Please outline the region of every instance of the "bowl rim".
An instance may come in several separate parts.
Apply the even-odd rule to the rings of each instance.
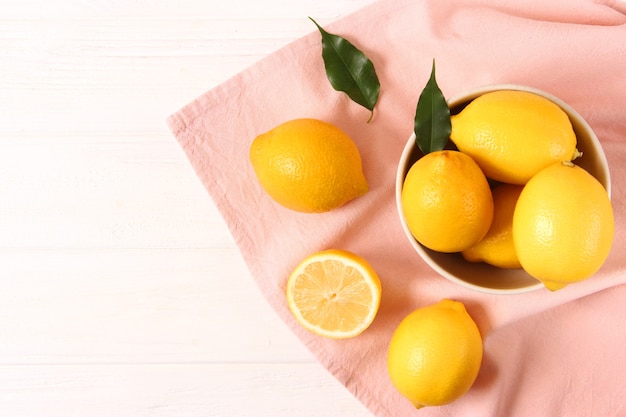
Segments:
[[[399,160],[396,173],[395,190],[396,205],[402,228],[412,247],[431,268],[448,280],[462,286],[482,293],[507,295],[527,293],[545,288],[542,282],[538,280],[528,285],[514,288],[496,288],[478,285],[460,278],[450,273],[435,261],[428,253],[426,248],[422,245],[412,236],[402,210],[401,194],[410,158],[416,146],[416,137],[413,131],[405,144]],[[479,86],[452,97],[447,101],[450,108],[454,108],[483,94],[494,91],[503,90],[525,91],[534,93],[549,99],[563,109],[568,115],[572,123],[576,122],[579,128],[587,132],[591,140],[591,145],[594,149],[596,157],[600,158],[599,165],[604,177],[601,181],[605,187],[610,199],[611,195],[611,183],[609,165],[604,151],[594,131],[582,116],[571,106],[557,97],[540,89],[518,84],[489,84]]]

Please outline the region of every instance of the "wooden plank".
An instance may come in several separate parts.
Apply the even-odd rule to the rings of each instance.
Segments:
[[[312,356],[271,309],[250,277],[236,249],[207,249],[92,250],[86,249],[5,249],[0,251],[0,263],[3,273],[3,301],[0,305],[0,363],[126,363],[251,362],[283,362],[313,361]]]
[[[232,247],[232,241],[226,226],[173,138],[160,136],[162,140],[152,141],[154,137],[129,136],[117,135],[101,141],[98,135],[95,140],[81,135],[55,136],[34,136],[21,135],[21,141],[12,141],[10,136],[0,136],[0,191],[4,196],[0,201],[0,247],[172,247],[204,247],[215,245]]]
[[[169,417],[173,416],[198,417],[250,417],[269,417],[284,416],[315,417],[324,416],[367,417],[372,415],[344,388],[318,364],[291,364],[287,365],[194,363],[185,365],[175,364],[140,365],[135,364],[19,366],[0,366],[0,413],[14,417],[45,416],[50,417],[114,416],[119,417]]]
[[[3,8],[2,19],[22,19],[26,18],[55,19],[69,16],[77,18],[102,17],[113,19],[122,16],[142,18],[170,18],[184,19],[192,21],[200,16],[227,17],[234,18],[244,21],[249,20],[254,22],[267,18],[281,17],[287,19],[293,19],[308,14],[330,18],[334,18],[347,13],[372,2],[372,0],[322,0],[317,2],[276,0],[259,2],[240,0],[227,2],[188,0],[179,1],[174,4],[167,0],[90,0],[86,1],[70,0],[55,0],[42,2],[38,0],[21,0]]]
[[[4,117],[0,132],[39,131],[45,126],[47,131],[148,131],[163,126],[165,118],[190,100],[297,38],[316,30],[306,16],[265,16],[236,17],[216,14],[214,8],[198,10],[193,18],[158,17],[153,20],[144,15],[136,16],[133,8],[121,8],[115,5],[108,5],[118,13],[113,17],[99,14],[83,16],[70,13],[66,16],[54,18],[43,15],[37,18],[19,15],[24,12],[18,5],[0,18],[0,87],[3,91],[0,101],[0,112]],[[322,23],[340,15],[322,11],[315,14]],[[60,2],[70,9],[78,7],[74,2]],[[38,13],[55,13],[43,6]]]

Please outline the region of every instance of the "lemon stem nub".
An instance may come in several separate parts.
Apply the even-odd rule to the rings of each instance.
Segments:
[[[573,156],[572,161],[583,156],[583,152],[582,152],[577,149],[576,148]]]

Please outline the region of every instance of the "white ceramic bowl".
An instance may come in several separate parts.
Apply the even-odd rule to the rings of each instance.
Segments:
[[[403,229],[412,246],[425,262],[441,275],[451,281],[471,289],[491,294],[514,294],[523,293],[543,288],[543,284],[521,269],[505,269],[494,267],[485,263],[474,263],[465,261],[459,253],[452,254],[436,252],[425,247],[415,240],[408,228],[401,205],[401,193],[405,177],[412,164],[422,155],[416,143],[413,133],[406,144],[400,159],[396,177],[396,202]],[[456,114],[473,99],[488,92],[499,90],[513,90],[528,91],[543,96],[558,105],[568,114],[577,137],[577,149],[584,154],[573,162],[585,169],[600,181],[610,194],[611,190],[609,169],[605,154],[597,137],[588,124],[574,109],[560,99],[543,91],[524,86],[511,84],[498,84],[480,87],[448,100],[452,115]]]

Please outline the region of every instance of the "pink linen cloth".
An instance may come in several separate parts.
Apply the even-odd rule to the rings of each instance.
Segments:
[[[559,0],[551,1],[477,0],[437,1],[382,0],[325,27],[328,31],[347,37],[373,60],[382,86],[373,121],[367,125],[369,112],[332,89],[323,70],[320,33],[312,26],[311,33],[274,53],[188,104],[168,119],[169,126],[228,225],[252,275],[271,306],[321,363],[377,417],[418,416],[626,416],[626,234],[626,31],[626,4],[609,0]],[[395,206],[394,187],[395,173],[402,149],[412,131],[416,101],[429,76],[433,57],[437,64],[437,81],[447,98],[488,83],[516,83],[542,89],[566,101],[587,120],[601,141],[610,164],[616,235],[612,252],[602,269],[592,278],[554,293],[544,289],[520,295],[488,295],[453,284],[429,268],[414,252],[403,233]],[[260,188],[248,159],[249,147],[254,137],[285,121],[302,117],[319,118],[340,126],[354,139],[361,152],[370,192],[339,209],[323,214],[301,214],[279,206]],[[484,337],[484,361],[474,386],[466,395],[449,405],[415,410],[392,386],[386,370],[386,351],[391,334],[402,318],[414,309],[437,302],[444,297],[463,301]],[[303,257],[325,248],[341,248],[355,252],[370,261],[381,277],[383,296],[378,316],[367,331],[355,339],[336,341],[318,337],[300,328],[287,309],[284,290],[289,273]]]

